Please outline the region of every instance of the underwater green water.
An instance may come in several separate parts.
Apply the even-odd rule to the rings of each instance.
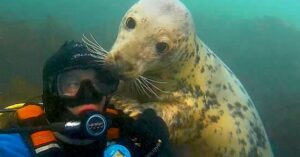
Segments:
[[[276,157],[295,157],[300,155],[300,130],[298,118],[300,114],[300,82],[300,0],[294,0],[238,0],[182,0],[190,10],[194,18],[198,34],[203,41],[229,66],[241,81],[254,101],[267,130]],[[80,40],[82,34],[92,33],[108,50],[115,40],[121,18],[129,7],[137,1],[131,0],[53,0],[49,1],[33,0],[0,0],[0,102],[2,106],[26,100],[34,96],[40,95],[42,66],[45,60],[66,40]]]
[[[32,0],[28,1],[24,0],[19,0],[12,2],[9,0],[1,0],[1,14],[6,16],[12,15],[18,19],[30,20],[32,22],[39,22],[45,20],[45,16],[52,16],[57,19],[72,24],[74,28],[87,28],[102,23],[97,20],[110,20],[109,17],[120,18],[122,14],[129,6],[135,2],[134,0],[119,1],[115,0],[89,0],[86,2],[78,0],[56,0],[48,1]],[[299,14],[300,2],[297,0],[267,0],[263,1],[257,0],[253,0],[249,1],[243,0],[236,1],[232,0],[201,0],[197,1],[193,0],[183,0],[183,1],[195,16],[200,14],[202,15],[222,18],[239,20],[263,17],[264,16],[273,16],[284,20],[287,24],[300,27],[300,18]],[[103,16],[107,14],[108,12],[110,16]]]

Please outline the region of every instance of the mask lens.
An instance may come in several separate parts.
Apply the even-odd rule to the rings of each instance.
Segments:
[[[107,95],[108,95],[116,91],[119,84],[119,80],[118,80],[111,75],[108,71],[104,71],[96,73],[97,82],[96,82],[98,85],[98,89],[100,89],[102,94]]]
[[[89,80],[96,91],[102,94],[106,95],[110,94],[116,90],[118,85],[118,80],[114,79],[109,73],[105,73],[102,71],[96,71],[93,69],[84,69],[86,70],[80,69],[75,69],[77,70],[73,70],[62,73],[58,76],[57,80],[57,84],[58,94],[62,96],[68,96],[75,97],[78,92],[80,88],[82,81],[87,80]]]

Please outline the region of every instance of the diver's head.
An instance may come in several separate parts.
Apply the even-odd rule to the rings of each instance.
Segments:
[[[107,97],[114,92],[117,88],[119,81],[111,76],[108,70],[103,69],[101,62],[101,54],[94,53],[87,50],[86,46],[79,42],[71,41],[67,41],[53,56],[46,61],[43,71],[43,101],[47,117],[50,122],[54,122],[76,120],[89,111],[95,111],[102,112],[105,107]]]

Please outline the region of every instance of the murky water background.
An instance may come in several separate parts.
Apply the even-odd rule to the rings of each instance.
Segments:
[[[248,1],[218,0],[183,0],[193,15],[199,36],[232,70],[242,82],[254,101],[268,132],[276,157],[295,157],[300,155],[300,146],[299,142],[300,136],[299,118],[300,112],[300,18],[300,0],[268,0],[262,1],[254,0]],[[33,0],[0,0],[0,106],[5,106],[14,103],[24,101],[41,94],[41,74],[44,61],[66,40],[80,40],[82,34],[92,33],[108,50],[116,37],[120,20],[126,11],[135,1],[131,0],[91,0],[85,1],[81,0],[53,0],[49,1]]]

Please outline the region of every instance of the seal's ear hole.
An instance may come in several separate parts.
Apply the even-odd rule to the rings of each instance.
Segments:
[[[136,27],[136,23],[135,19],[131,18],[133,17],[128,17],[130,18],[127,18],[126,23],[126,27],[129,29],[134,29]]]
[[[169,49],[169,45],[165,42],[159,42],[157,43],[156,44],[156,51],[159,53],[163,53],[168,51]]]

